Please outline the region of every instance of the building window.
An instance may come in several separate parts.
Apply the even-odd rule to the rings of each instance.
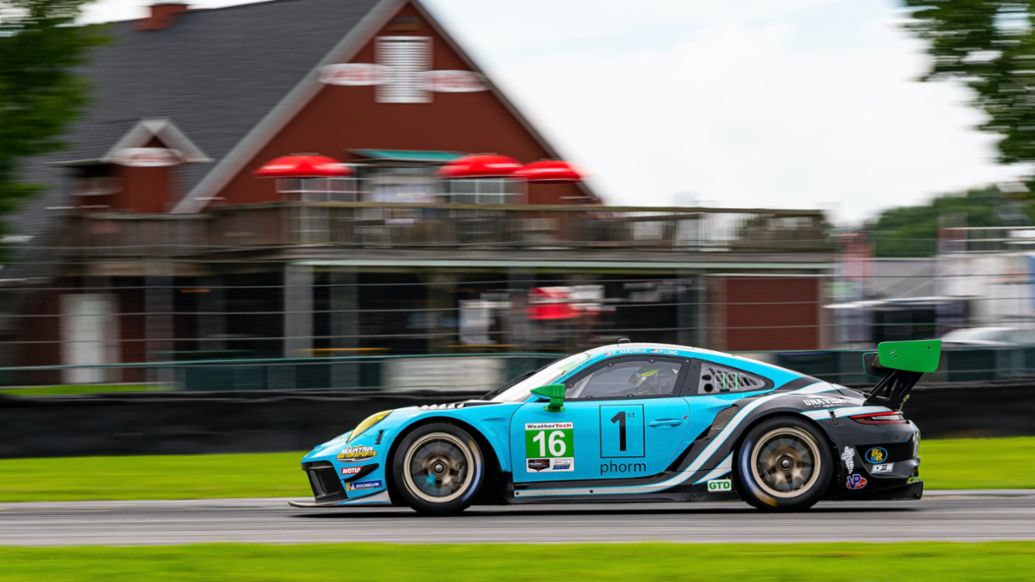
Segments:
[[[444,195],[447,202],[470,204],[508,204],[520,202],[521,193],[519,184],[513,180],[502,178],[476,178],[478,179],[447,180]]]
[[[377,202],[428,204],[434,202],[436,187],[433,170],[429,167],[381,167],[366,178],[369,200]]]
[[[394,36],[390,37],[378,37],[376,41],[376,56],[378,64],[387,67],[388,79],[386,83],[377,86],[377,101],[381,103],[425,103],[431,100],[428,92],[423,89],[421,82],[422,73],[428,70],[430,65],[431,39],[427,37],[407,36]]]
[[[278,192],[282,194],[291,194],[296,196],[295,200],[306,202],[354,202],[360,199],[359,185],[355,177],[335,177],[333,178],[282,178],[278,180],[277,187]]]

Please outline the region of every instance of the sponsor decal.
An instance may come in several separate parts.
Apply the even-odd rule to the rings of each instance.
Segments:
[[[419,83],[422,89],[429,91],[455,93],[478,92],[486,90],[482,76],[476,72],[463,70],[433,70],[419,73]]]
[[[849,402],[838,398],[822,397],[818,397],[814,398],[803,399],[803,405],[811,407],[824,407],[843,406],[849,404]]]
[[[848,474],[854,472],[854,453],[851,447],[845,446],[840,457],[846,466]]]
[[[126,148],[118,151],[114,157],[115,163],[120,165],[134,167],[164,167],[178,165],[182,162],[179,152],[171,149],[158,147],[135,147],[133,148]]]
[[[346,63],[326,65],[320,70],[320,82],[331,85],[352,86],[369,86],[387,83],[389,79],[387,67],[371,63]]]
[[[893,471],[894,463],[887,463],[885,464],[876,464],[871,466],[871,474],[879,474],[890,473]]]
[[[346,483],[347,490],[352,491],[364,490],[371,489],[379,488],[383,487],[383,481],[379,480],[374,481],[369,481],[350,483]]]
[[[613,461],[600,464],[600,475],[615,473],[640,472],[640,473],[648,471],[645,463],[641,462],[617,463]]]
[[[868,482],[866,478],[859,474],[852,474],[847,477],[846,483],[846,488],[850,490],[859,490],[865,488]]]
[[[341,468],[341,476],[347,476],[354,475],[360,472],[364,468],[359,466],[351,466],[349,467],[345,467]]]
[[[336,458],[341,461],[357,461],[366,460],[375,457],[377,453],[376,450],[368,446],[349,446],[341,450]]]
[[[525,423],[525,430],[526,469],[531,472],[569,472],[574,471],[574,441],[573,423],[569,422],[559,423]]]
[[[562,459],[552,459],[551,471],[560,472],[567,472],[574,471],[574,459],[570,458],[566,458]]]
[[[732,491],[732,483],[730,479],[717,479],[707,481],[707,490],[710,492],[727,492]]]
[[[540,459],[526,459],[526,467],[529,472],[539,472],[549,470],[551,466],[551,459]]]
[[[884,463],[888,457],[888,453],[886,449],[882,447],[871,447],[865,454],[866,461],[872,464],[877,464]]]

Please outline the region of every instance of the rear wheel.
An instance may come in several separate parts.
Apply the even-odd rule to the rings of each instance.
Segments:
[[[832,454],[823,435],[809,423],[790,417],[781,417],[762,422],[747,434],[738,450],[735,476],[741,497],[755,508],[773,511],[797,511],[807,509],[819,501],[828,487],[835,467],[832,460]]]
[[[454,425],[443,423],[435,423],[419,427],[404,437],[393,458],[393,476],[397,492],[405,503],[420,513],[441,515],[461,512],[471,504],[481,487],[485,476],[485,465],[481,451],[476,441],[468,432]]]

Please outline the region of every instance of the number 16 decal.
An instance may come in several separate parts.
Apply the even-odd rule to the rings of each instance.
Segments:
[[[627,405],[600,405],[600,442],[601,457],[605,458],[622,457],[644,457],[644,425],[643,404],[629,404]]]

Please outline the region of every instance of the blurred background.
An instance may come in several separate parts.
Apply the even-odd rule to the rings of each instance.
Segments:
[[[717,6],[697,12],[681,1],[645,5],[625,32],[605,32],[620,15],[607,3],[558,8],[532,2],[513,22],[487,3],[377,0],[279,0],[243,4],[53,0],[2,0],[0,105],[0,403],[83,422],[81,406],[133,402],[134,431],[88,428],[96,443],[49,445],[48,453],[126,452],[149,446],[123,436],[157,429],[153,415],[175,403],[202,402],[209,417],[220,398],[237,398],[235,411],[266,406],[251,428],[298,424],[301,436],[225,448],[295,447],[326,428],[304,428],[318,398],[346,395],[349,419],[388,403],[433,401],[482,390],[571,352],[626,338],[738,352],[848,385],[869,385],[860,355],[880,341],[940,337],[948,344],[935,384],[1016,386],[1035,374],[1035,206],[1030,190],[1032,103],[1016,96],[1030,89],[1030,7],[1024,2],[940,3],[765,2],[735,14]],[[8,455],[35,434],[12,420]],[[281,402],[296,396],[311,404],[290,414]],[[192,435],[231,432],[222,426],[184,430]],[[176,443],[169,450],[207,450],[208,445]],[[118,425],[119,412],[88,415]]]

